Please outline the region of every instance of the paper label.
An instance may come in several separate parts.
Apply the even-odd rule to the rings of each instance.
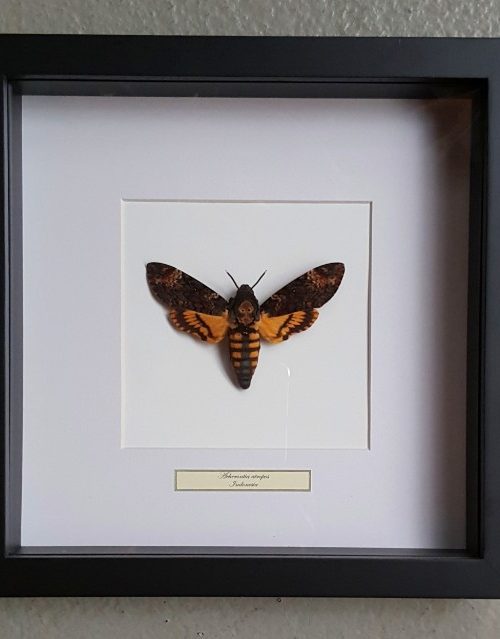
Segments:
[[[303,491],[311,491],[311,470],[202,470],[175,470],[175,490],[180,491]]]

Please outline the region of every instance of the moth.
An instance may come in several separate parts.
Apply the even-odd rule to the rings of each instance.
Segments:
[[[249,388],[259,357],[261,339],[271,343],[278,343],[286,340],[292,335],[306,330],[315,322],[319,314],[317,310],[332,298],[341,284],[345,270],[344,263],[331,263],[313,268],[280,289],[260,305],[253,290],[265,273],[251,286],[244,284],[239,287],[233,277],[228,273],[237,288],[235,296],[227,301],[215,291],[179,269],[162,263],[153,262],[146,265],[148,284],[153,297],[168,310],[168,316],[174,327],[208,343],[218,343],[228,335],[230,358],[239,386],[244,389]]]

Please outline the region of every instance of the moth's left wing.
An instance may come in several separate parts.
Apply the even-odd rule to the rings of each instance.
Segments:
[[[169,309],[169,318],[175,328],[211,343],[219,342],[224,338],[228,327],[228,303],[223,297],[191,276],[176,268],[165,264],[153,262],[146,265],[147,279],[150,290],[157,301]]]
[[[292,334],[304,331],[312,325],[319,315],[317,309],[331,299],[338,289],[342,280],[345,270],[344,263],[330,263],[311,269],[282,288],[265,301],[260,307],[261,315],[259,327],[259,331],[262,338],[273,343],[277,343],[287,339]]]
[[[191,310],[171,309],[169,312],[169,318],[174,327],[183,332],[186,332],[202,340],[211,343],[216,343],[220,341],[225,337],[228,327],[228,313],[227,309],[222,315],[210,315]]]

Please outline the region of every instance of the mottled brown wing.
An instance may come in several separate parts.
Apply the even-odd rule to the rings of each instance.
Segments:
[[[228,302],[216,292],[181,270],[165,264],[153,262],[146,265],[147,281],[152,294],[158,302],[170,309],[187,309],[211,315],[221,315],[227,310]]]
[[[345,270],[344,263],[330,263],[311,269],[279,290],[264,302],[260,307],[261,312],[270,317],[282,316],[299,311],[311,311],[324,305],[337,291],[341,283]]]
[[[181,331],[186,332],[202,340],[211,343],[217,343],[223,339],[228,329],[228,313],[226,300],[214,291],[197,280],[180,270],[161,263],[148,263],[147,268],[147,279],[149,287],[156,300],[169,309],[169,318],[174,327]]]

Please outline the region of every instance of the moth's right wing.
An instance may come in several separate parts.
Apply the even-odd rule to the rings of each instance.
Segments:
[[[154,262],[147,264],[147,281],[151,292],[157,301],[169,309],[169,318],[176,329],[186,332],[204,341],[215,343],[223,340],[228,328],[228,303],[223,297],[191,276],[176,268],[162,263]]]
[[[316,320],[319,314],[317,310],[332,298],[340,286],[345,270],[344,263],[328,263],[312,269],[295,279],[279,290],[264,302],[260,307],[261,317],[259,327],[259,331],[262,338],[272,343],[277,343],[288,339],[290,335],[307,330]]]

